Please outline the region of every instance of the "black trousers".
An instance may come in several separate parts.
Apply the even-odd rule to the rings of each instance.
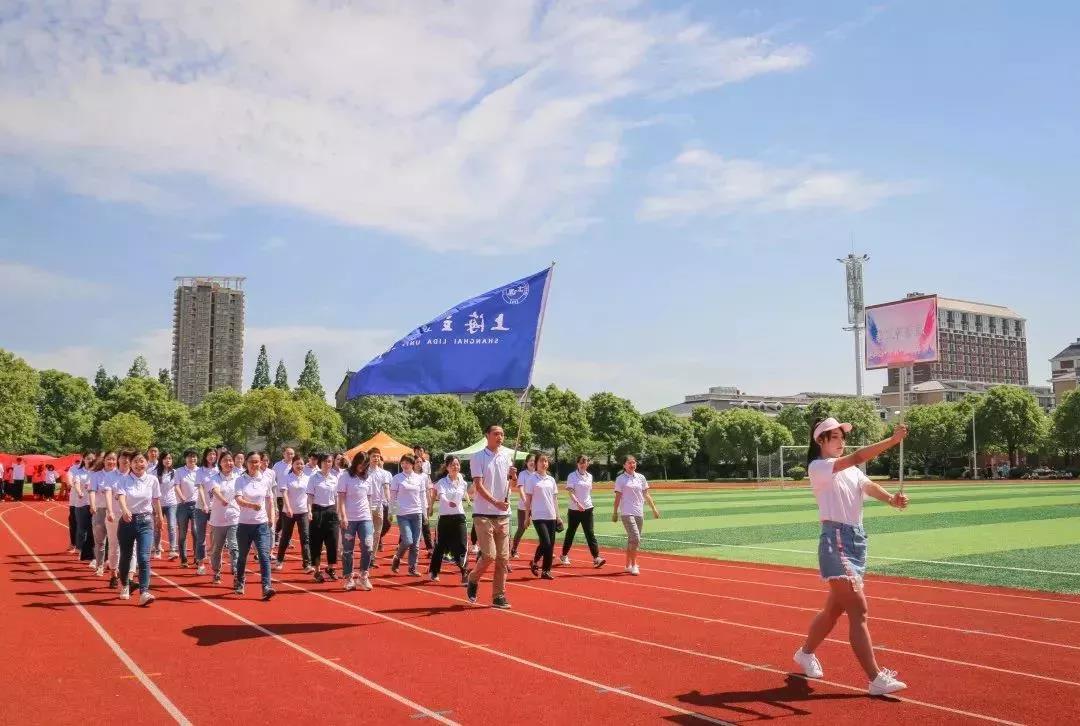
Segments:
[[[593,507],[583,511],[577,511],[573,509],[568,509],[568,522],[562,549],[562,555],[567,556],[572,546],[577,528],[581,526],[590,551],[595,560],[599,555],[599,550],[594,531],[594,512]]]
[[[75,506],[69,505],[68,523],[69,533],[69,539],[71,548],[76,548],[76,537],[77,525],[75,511]]]
[[[424,550],[431,550],[432,546],[432,537],[430,523],[429,519],[425,516],[422,515],[421,531],[424,543]]]
[[[76,546],[80,548],[80,560],[88,562],[94,559],[95,555],[95,546],[92,529],[93,514],[88,505],[75,507],[76,525]]]
[[[391,528],[389,504],[382,504],[383,515],[382,526],[378,538],[379,543],[381,547],[382,540]]]
[[[325,545],[327,564],[329,568],[333,568],[337,563],[337,532],[339,524],[336,508],[332,506],[313,505],[312,518],[310,524],[310,540],[311,560],[310,564],[318,568],[320,562],[322,550]]]
[[[437,524],[437,537],[431,559],[429,570],[436,577],[440,572],[444,553],[450,553],[460,570],[464,573],[465,569],[467,547],[466,540],[466,518],[464,514],[454,514],[450,515],[440,515]]]
[[[294,528],[297,530],[301,546],[302,565],[305,569],[311,564],[310,525],[307,512],[290,516],[286,515],[279,517],[278,521],[281,526],[281,534],[278,545],[277,562],[284,562],[287,548],[290,543]],[[336,537],[334,544],[336,549]]]
[[[275,536],[278,536],[282,532],[283,526],[283,497],[280,496],[276,498],[277,516],[275,527]]]
[[[9,487],[8,492],[9,496],[11,496],[13,500],[20,501],[23,499],[23,493],[25,481],[23,478],[18,480],[14,480],[7,486]]]
[[[542,560],[542,570],[547,571],[551,570],[553,562],[556,520],[535,520],[534,518],[533,523],[539,542],[537,549],[532,561],[537,562]]]

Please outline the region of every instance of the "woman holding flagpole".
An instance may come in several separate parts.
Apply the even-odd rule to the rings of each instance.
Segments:
[[[814,652],[831,631],[842,614],[847,613],[849,624],[849,643],[869,680],[869,695],[880,696],[903,690],[907,685],[896,679],[896,672],[878,667],[867,623],[867,604],[863,587],[867,542],[863,525],[863,497],[869,496],[902,510],[908,505],[908,499],[903,493],[891,494],[864,474],[858,467],[901,443],[907,435],[907,427],[900,423],[888,439],[862,448],[846,456],[843,445],[853,426],[830,418],[816,420],[812,426],[808,457],[808,475],[818,504],[821,527],[818,550],[820,574],[830,587],[824,608],[813,618],[806,641],[793,658],[809,678],[821,678],[824,671]]]

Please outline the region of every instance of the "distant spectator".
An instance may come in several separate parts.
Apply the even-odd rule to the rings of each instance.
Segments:
[[[57,473],[52,463],[45,465],[44,483],[40,485],[43,497],[46,499],[51,500],[55,498],[56,494]]]
[[[9,494],[14,501],[21,501],[23,496],[23,492],[26,476],[26,472],[22,457],[17,457],[12,468],[12,482]]]

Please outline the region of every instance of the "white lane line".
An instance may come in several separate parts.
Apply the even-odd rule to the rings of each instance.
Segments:
[[[177,723],[189,726],[191,723],[177,707],[156,685],[150,678],[120,646],[110,635],[95,617],[94,618],[63,583],[56,577],[48,566],[39,558],[6,520],[6,516],[12,512],[12,508],[0,514],[0,520],[12,536],[66,597],[119,659],[128,669],[133,677],[139,681]],[[33,511],[32,507],[22,506]],[[54,519],[48,520],[58,524]]]
[[[560,590],[537,587],[516,582],[515,586],[541,592],[546,592],[579,599],[692,620],[790,636],[805,640],[805,632],[790,631],[766,626],[761,626],[724,619],[701,616],[628,603],[624,601],[599,598]],[[1080,687],[1080,682],[1071,681],[1045,675],[1007,669],[976,663],[963,661],[922,653],[903,650],[875,644],[875,650],[894,653],[978,669],[1058,683],[1065,685]],[[654,587],[636,583],[615,581],[609,578],[603,583],[640,587]],[[826,641],[842,645],[848,645],[847,641],[835,638],[827,638]],[[707,594],[683,590],[675,591],[693,595]],[[582,575],[562,575],[566,577],[589,579]],[[802,610],[817,610],[810,608],[795,608]],[[667,590],[672,588],[658,588]]]
[[[735,726],[729,722],[713,718],[700,713],[687,710],[675,705],[630,692],[626,689],[604,684],[561,670],[554,669],[483,645],[475,645],[473,649],[497,656],[528,667],[598,689],[617,694],[678,714],[721,726]],[[282,585],[395,624],[460,645],[461,639],[444,633],[428,629],[340,599],[288,582],[278,580]],[[608,635],[595,630],[595,634]]]
[[[312,661],[320,663],[414,710],[447,726],[461,726],[456,722],[445,718],[440,713],[427,708],[398,693],[386,688],[375,682],[278,634],[212,601],[207,599],[163,575],[155,573],[155,577],[169,584],[173,587],[267,636],[305,655]],[[41,514],[49,521],[60,526],[66,526],[51,517]]]
[[[902,558],[874,555],[867,555],[868,560],[885,560],[898,562],[930,564],[1032,573],[1061,575],[1080,578],[1080,572],[1065,572],[1053,570],[1037,569],[983,564],[933,560]],[[666,539],[650,536],[648,541],[706,547],[744,549],[798,554],[817,555],[817,550],[813,551],[783,548],[777,548],[755,545],[742,545],[718,543],[706,543],[678,540]],[[618,539],[625,539],[625,535],[597,534],[596,537],[604,537]]]

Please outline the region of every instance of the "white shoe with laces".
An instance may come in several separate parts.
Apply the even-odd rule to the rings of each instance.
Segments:
[[[888,669],[883,668],[878,674],[874,681],[869,684],[868,691],[870,696],[881,696],[893,693],[907,688],[907,684],[896,679],[896,672]]]
[[[360,583],[360,589],[366,591],[372,591],[372,585],[367,574],[361,576]]]
[[[143,607],[147,606],[155,600],[155,596],[148,591],[141,594],[139,604]]]
[[[124,600],[130,600],[130,587],[127,585],[125,585],[120,588],[119,599]]]
[[[356,581],[354,577],[349,577],[344,584],[344,591],[354,591],[356,588]]]
[[[811,653],[807,653],[800,647],[793,656],[793,661],[801,667],[805,676],[809,678],[823,678],[823,669],[816,655]]]
[[[630,571],[631,576],[632,575],[637,576],[641,573],[640,572],[639,566],[635,564],[636,565],[633,565]]]
[[[96,570],[98,569],[98,565],[96,560],[92,560],[89,564],[89,569],[92,570]]]
[[[279,562],[275,564],[275,570],[280,572],[284,570],[284,562]]]
[[[206,574],[206,569],[204,564],[200,563],[197,568],[197,575],[201,576]]]
[[[570,566],[571,562],[568,556],[564,555],[560,557],[560,565],[565,566]]]

